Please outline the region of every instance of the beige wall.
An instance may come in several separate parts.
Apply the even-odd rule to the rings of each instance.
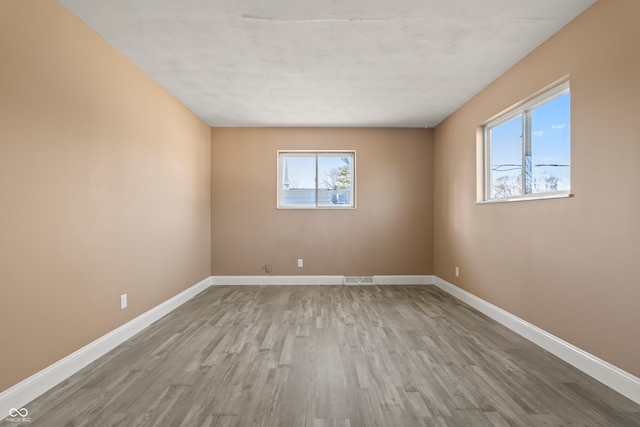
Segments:
[[[640,202],[638,198],[640,147],[638,108],[640,96],[640,27],[637,23],[640,7],[638,0],[601,0],[442,123],[435,129],[435,274],[583,349],[636,375],[640,375],[640,342],[635,331],[640,324],[640,288],[636,268],[640,252]],[[492,116],[567,74],[571,76],[572,102],[572,188],[575,197],[571,199],[476,205],[476,127]],[[454,266],[460,266],[461,277],[454,277]]]
[[[210,134],[207,126],[54,0],[3,0],[0,5],[0,298],[2,305],[0,312],[0,392],[53,363],[210,275]],[[119,294],[129,293],[129,309],[119,310]]]
[[[432,274],[432,196],[433,186],[432,131],[423,129],[226,129],[212,129],[212,269],[214,275],[256,275],[265,274],[261,268],[265,263],[273,266],[272,275],[353,275]],[[276,152],[280,149],[357,149],[357,210],[276,210]],[[295,261],[304,258],[304,268],[298,268]]]
[[[456,112],[435,130],[413,129],[210,129],[54,0],[3,0],[0,4],[0,296],[4,308],[0,312],[0,392],[210,275],[262,275],[264,263],[273,265],[273,275],[310,275],[435,274],[634,374],[640,376],[640,342],[628,336],[640,322],[640,291],[633,267],[638,259],[640,204],[635,196],[640,178],[637,120],[640,66],[638,51],[640,4],[634,0],[602,0]],[[574,199],[476,205],[476,128],[488,118],[569,73],[572,79],[572,174]],[[276,153],[278,149],[357,149],[358,209],[339,211],[276,211]],[[129,294],[129,309],[119,310],[119,294]],[[303,269],[295,266],[297,257],[306,260]],[[461,267],[461,278],[453,276],[455,266]]]

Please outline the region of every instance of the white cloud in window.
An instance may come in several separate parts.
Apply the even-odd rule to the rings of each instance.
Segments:
[[[544,131],[540,130],[541,131],[534,131],[533,134],[534,136],[539,137],[543,136],[544,135]]]
[[[566,127],[566,123],[561,123],[563,124],[553,125],[552,126],[552,127],[554,130],[563,129]]]

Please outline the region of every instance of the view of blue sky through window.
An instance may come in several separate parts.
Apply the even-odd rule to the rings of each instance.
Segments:
[[[522,113],[511,119],[490,129],[491,158],[490,162],[491,198],[514,197],[526,194],[544,193],[570,190],[570,93],[567,92],[531,109],[525,109]],[[530,114],[530,128],[529,141],[522,140],[526,128],[527,114]]]
[[[353,194],[353,170],[355,157],[353,152],[280,152],[279,157],[279,207],[291,206],[306,207],[354,207]]]
[[[311,189],[315,188],[316,169],[315,162],[315,153],[304,154],[292,153],[288,153],[283,159],[282,177],[284,183],[284,173],[288,172],[290,188],[304,189],[303,188]],[[333,169],[343,166],[345,163],[341,160],[344,155],[331,153],[322,155],[319,160],[318,167],[319,188],[325,188],[324,181],[328,178],[327,174]]]
[[[532,132],[532,157],[534,182],[542,183],[547,178],[554,175],[557,179],[557,190],[570,190],[570,184],[570,94],[567,93],[550,101],[532,110],[531,114]]]

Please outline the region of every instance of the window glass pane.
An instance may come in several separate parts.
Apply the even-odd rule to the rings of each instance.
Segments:
[[[288,153],[281,155],[281,180],[282,186],[281,191],[281,205],[308,205],[315,206],[316,200],[316,186],[315,182],[316,164],[315,153]]]
[[[492,198],[497,198],[518,196],[522,195],[522,116],[520,115],[500,125],[490,129],[491,153],[491,186],[490,190]]]
[[[353,154],[349,153],[318,153],[318,206],[352,206],[352,196]]]
[[[541,193],[566,190],[570,190],[570,94],[567,93],[531,110],[531,127],[532,133],[531,137],[532,161],[532,193]]]

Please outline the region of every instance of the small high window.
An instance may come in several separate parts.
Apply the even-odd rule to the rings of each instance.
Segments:
[[[322,208],[333,209],[355,208],[355,151],[278,151],[278,208],[291,209],[311,209]]]
[[[491,121],[484,128],[485,159],[484,164],[484,200],[512,200],[549,197],[569,195],[571,186],[570,177],[570,89],[567,81]]]

